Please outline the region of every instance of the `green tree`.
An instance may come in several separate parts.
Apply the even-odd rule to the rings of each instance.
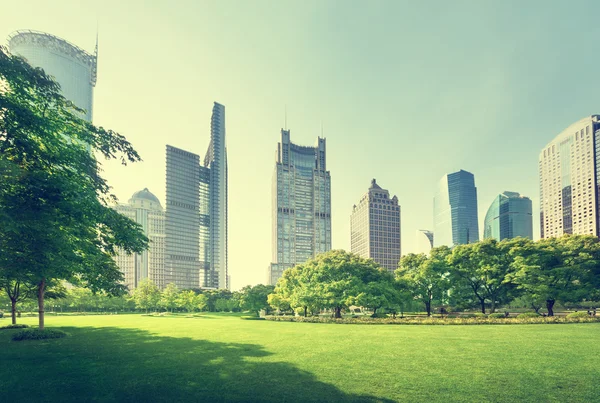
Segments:
[[[139,225],[109,207],[116,199],[110,192],[110,187],[100,175],[99,163],[85,145],[106,159],[119,158],[123,164],[140,160],[139,156],[122,135],[93,125],[79,117],[80,110],[62,96],[59,85],[40,69],[33,68],[20,57],[10,55],[4,48],[0,47],[0,122],[0,232],[0,279],[25,280],[36,289],[40,329],[44,329],[44,299],[48,283],[63,280],[90,288],[94,291],[105,290],[116,295],[125,291],[121,283],[123,277],[113,258],[120,247],[127,253],[140,252],[147,248],[148,241]]]
[[[565,235],[559,238],[547,238],[527,245],[515,256],[515,272],[511,274],[511,280],[524,290],[529,297],[535,301],[540,299],[544,299],[549,317],[554,315],[553,307],[556,302],[576,302],[586,299],[594,300],[598,295],[600,256],[600,244],[597,237],[590,235]]]
[[[203,294],[198,294],[192,290],[189,290],[180,292],[177,301],[178,307],[185,309],[188,312],[194,312],[197,310],[203,310],[207,307],[208,301],[208,297]]]
[[[381,298],[376,295],[382,290],[375,283],[381,281],[386,272],[372,260],[363,258],[358,255],[341,250],[333,250],[320,254],[303,264],[296,267],[299,271],[298,282],[302,292],[301,296],[306,297],[313,303],[319,307],[333,309],[335,318],[341,318],[341,311],[352,305],[367,303],[373,307],[380,306],[385,297]]]
[[[486,302],[490,303],[490,311],[495,313],[496,305],[509,302],[515,296],[511,292],[515,287],[510,281],[509,274],[513,267],[514,256],[531,241],[524,238],[516,238],[499,242],[494,239],[488,239],[475,243],[456,246],[449,257],[450,269],[450,275],[453,283],[460,287],[462,283],[471,290],[479,302],[482,313],[486,313]]]
[[[432,305],[435,299],[442,302],[449,288],[449,282],[447,278],[447,269],[446,258],[449,253],[448,247],[433,248],[428,258],[425,254],[409,254],[402,257],[399,264],[399,268],[396,272],[397,279],[403,288],[411,293],[414,299],[421,301],[424,305],[428,316],[430,316],[432,311]]]
[[[240,303],[242,309],[255,312],[259,314],[260,310],[264,309],[268,311],[269,306],[268,301],[268,295],[272,293],[275,286],[259,284],[255,286],[246,286],[240,290],[241,296]]]
[[[160,305],[166,309],[172,311],[173,313],[173,309],[177,307],[177,301],[179,290],[177,286],[173,283],[169,283],[164,289],[161,294]]]
[[[147,313],[149,309],[156,309],[161,299],[161,293],[157,286],[149,279],[143,279],[139,284],[137,288],[135,288],[131,295],[138,309],[144,309]]]

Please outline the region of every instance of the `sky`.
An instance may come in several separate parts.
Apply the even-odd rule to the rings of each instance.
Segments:
[[[229,174],[229,269],[233,289],[265,282],[271,257],[271,184],[280,129],[287,123],[293,143],[312,146],[321,132],[327,140],[327,164],[332,176],[332,248],[350,250],[350,215],[352,207],[368,189],[372,178],[398,197],[401,206],[402,254],[414,251],[416,229],[432,229],[433,195],[442,175],[462,169],[475,174],[481,232],[486,211],[496,195],[505,190],[520,192],[534,200],[534,235],[539,237],[539,211],[538,156],[543,147],[571,123],[600,111],[598,103],[600,52],[595,51],[600,31],[593,1],[368,1],[282,1],[186,0],[170,1],[0,0],[0,44],[16,29],[33,29],[51,33],[92,52],[99,32],[98,80],[94,94],[94,124],[117,131],[130,140],[144,161],[124,167],[115,162],[103,162],[104,173],[120,201],[126,202],[134,192],[147,187],[165,204],[165,144],[170,144],[204,156],[210,139],[210,115],[214,100],[225,105]]]

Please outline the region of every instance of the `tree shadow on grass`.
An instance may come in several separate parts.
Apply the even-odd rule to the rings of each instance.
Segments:
[[[59,402],[78,401],[174,402],[390,402],[373,396],[347,394],[332,385],[321,382],[311,373],[301,370],[286,362],[264,362],[256,359],[272,355],[259,345],[217,342],[154,335],[144,330],[119,328],[69,328],[62,328],[72,336],[59,340],[11,344],[2,354],[6,364],[0,366],[3,401],[54,401]]]

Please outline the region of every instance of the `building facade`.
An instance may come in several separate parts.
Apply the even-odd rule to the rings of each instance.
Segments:
[[[331,182],[330,173],[326,168],[326,142],[324,138],[318,138],[315,147],[298,146],[290,141],[290,130],[281,130],[281,140],[278,144],[272,191],[272,264],[269,266],[267,280],[269,284],[275,284],[285,269],[304,262],[323,252],[331,250]]]
[[[43,32],[27,30],[13,32],[8,39],[10,53],[24,57],[32,66],[42,68],[46,73],[52,76],[60,84],[62,93],[66,98],[85,111],[83,117],[91,123],[93,114],[93,89],[96,85],[97,75],[97,42],[95,53],[91,54],[65,40]]]
[[[127,254],[121,251],[115,258],[117,264],[125,276],[125,284],[131,290],[137,287],[142,280],[151,279],[161,290],[165,285],[164,279],[165,249],[165,213],[157,197],[146,188],[133,194],[127,204],[121,204],[114,206],[115,210],[139,224],[150,241],[149,249],[141,253]]]
[[[223,105],[215,103],[213,108],[211,122],[211,140],[204,161],[204,166],[210,171],[210,191],[209,195],[210,225],[211,272],[213,276],[210,280],[213,286],[224,289],[230,287],[228,280],[228,211],[228,176],[225,121],[225,109]]]
[[[478,216],[477,209],[477,190],[475,186],[474,175],[463,170],[445,175],[440,181],[434,200],[434,247],[445,245],[451,247],[456,245],[477,242],[479,238]]]
[[[165,283],[175,283],[180,289],[201,288],[230,288],[227,264],[227,224],[228,220],[227,179],[227,156],[225,142],[225,110],[223,105],[214,103],[211,122],[211,141],[203,165],[199,155],[168,145],[166,147],[166,222]]]
[[[427,230],[416,230],[416,236],[415,253],[422,253],[428,255],[433,247],[434,243],[434,232]]]
[[[367,193],[363,195],[358,204],[353,206],[351,217],[351,251],[363,257],[372,259],[383,267],[391,271],[397,270],[401,254],[401,209],[399,205],[397,196],[390,197],[389,191],[381,188],[373,178]]]
[[[555,237],[565,234],[592,234],[598,236],[600,233],[598,220],[600,204],[598,200],[600,193],[600,115],[593,115],[575,122],[563,131],[542,150],[539,155],[540,202],[540,234],[542,238]]]
[[[533,239],[532,209],[532,201],[527,197],[523,196],[516,192],[505,191],[496,197],[491,204],[486,214],[484,224],[484,239],[493,238],[499,241],[505,239],[509,239],[517,237],[524,237],[529,239]]]

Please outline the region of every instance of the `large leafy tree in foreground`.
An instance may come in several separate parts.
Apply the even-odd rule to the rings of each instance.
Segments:
[[[432,306],[435,301],[442,302],[450,286],[447,276],[448,267],[446,262],[447,258],[450,253],[450,249],[444,246],[432,249],[429,257],[424,254],[409,254],[401,258],[396,274],[398,281],[402,284],[403,288],[410,292],[415,300],[419,300],[424,304],[427,315],[430,316],[432,311]]]
[[[514,264],[516,271],[509,275],[511,281],[518,285],[531,299],[545,301],[549,317],[554,315],[553,307],[556,302],[578,302],[585,299],[596,300],[599,295],[598,287],[600,280],[600,244],[597,237],[590,235],[566,235],[559,238],[542,239],[534,243],[529,243],[516,254]]]
[[[116,200],[107,183],[99,174],[99,164],[86,147],[107,159],[118,158],[124,164],[141,160],[130,143],[121,135],[94,125],[80,118],[81,111],[61,95],[59,85],[41,69],[33,68],[23,59],[10,54],[0,46],[0,184],[0,277],[3,283],[18,281],[34,288],[38,302],[40,328],[44,328],[44,298],[48,283],[58,280],[66,280],[89,288],[93,291],[103,290],[115,294],[123,292],[122,275],[112,258],[120,247],[127,253],[139,252],[147,248],[148,242],[139,225],[116,212],[108,205]]]

